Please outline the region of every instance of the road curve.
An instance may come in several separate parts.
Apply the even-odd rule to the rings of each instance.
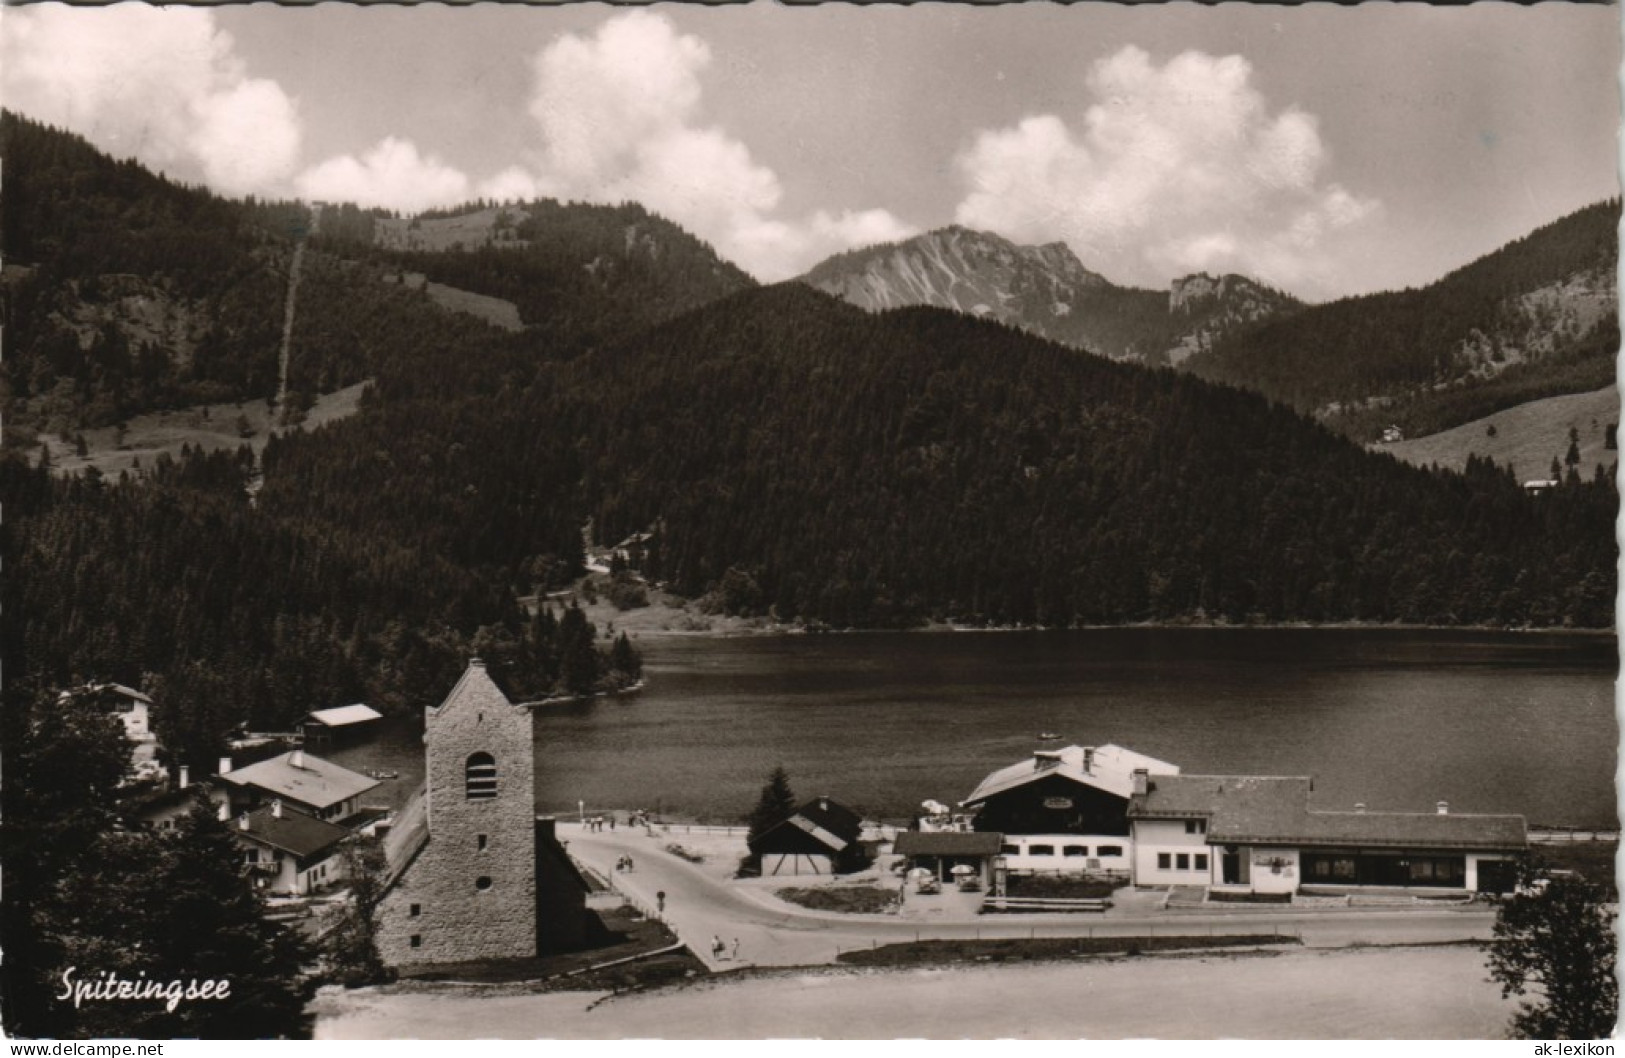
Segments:
[[[663,839],[632,830],[592,831],[565,824],[559,828],[571,854],[607,878],[637,904],[653,914],[662,891],[666,896],[662,918],[713,970],[729,970],[749,965],[794,966],[833,963],[841,951],[907,941],[985,938],[1175,935],[1280,932],[1313,947],[1344,947],[1354,944],[1409,944],[1488,940],[1494,913],[1476,909],[1376,909],[1175,911],[1105,917],[1057,914],[988,917],[964,921],[932,921],[884,915],[856,915],[822,912],[780,903],[751,889],[722,882],[663,849]],[[631,874],[614,870],[621,856],[631,856],[636,869]],[[711,950],[719,938],[726,949],[719,959]],[[732,957],[736,939],[739,955]]]

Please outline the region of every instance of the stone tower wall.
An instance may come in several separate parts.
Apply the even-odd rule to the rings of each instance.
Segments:
[[[380,906],[379,950],[385,961],[396,966],[481,959],[534,957],[537,953],[536,846],[534,803],[534,743],[530,710],[511,704],[476,660],[441,706],[428,712],[426,736],[428,840]],[[466,791],[466,765],[471,754],[488,752],[497,762],[497,796],[486,800],[469,800]],[[479,888],[479,879],[490,879],[488,888]]]

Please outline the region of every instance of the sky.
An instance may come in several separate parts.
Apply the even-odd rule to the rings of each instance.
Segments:
[[[6,10],[0,24],[0,98],[8,108],[81,134],[103,149],[228,194],[350,201],[410,212],[481,198],[640,202],[686,227],[764,282],[793,277],[832,253],[958,223],[1032,245],[1064,240],[1086,266],[1121,284],[1159,288],[1191,272],[1242,272],[1311,300],[1424,284],[1545,223],[1619,191],[1620,9],[1568,3],[1338,6],[1043,4],[788,8],[760,3],[731,6],[273,6],[68,8],[52,3]]]

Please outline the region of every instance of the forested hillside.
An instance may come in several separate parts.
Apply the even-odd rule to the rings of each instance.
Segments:
[[[0,202],[0,246],[6,263],[0,286],[7,351],[0,369],[8,431],[46,430],[56,434],[115,422],[138,411],[208,402],[262,399],[274,393],[291,226],[305,211],[296,204],[237,203],[157,177],[133,162],[116,162],[77,137],[0,110],[0,151],[7,163]]]
[[[1614,380],[1614,355],[1619,346],[1616,276],[1620,203],[1617,199],[1594,205],[1541,228],[1423,288],[1339,300],[1235,334],[1188,364],[1200,376],[1249,387],[1313,413],[1360,439],[1373,439],[1386,424],[1398,424],[1411,436],[1433,432],[1534,398],[1597,389]]]
[[[908,624],[926,617],[1063,624],[1187,618],[1609,624],[1612,619],[1615,493],[1603,480],[1532,500],[1503,472],[1476,463],[1467,476],[1427,473],[1363,451],[1264,399],[1179,375],[1084,358],[1001,326],[924,308],[869,315],[804,289],[788,286],[737,296],[587,361],[557,369],[558,395],[541,390],[532,406],[552,408],[561,441],[586,454],[586,492],[607,535],[661,524],[659,571],[685,592],[699,592],[735,570],[742,605],[838,625]]]
[[[929,618],[1053,624],[1198,619],[1608,625],[1612,618],[1614,490],[1608,482],[1589,482],[1532,500],[1503,472],[1476,462],[1468,476],[1428,473],[1358,449],[1281,406],[1184,376],[1088,359],[1010,329],[933,309],[868,314],[792,284],[742,294],[588,357],[544,364],[532,387],[452,402],[424,390],[313,436],[287,438],[268,453],[268,503],[499,567],[521,583],[542,576],[576,520],[592,514],[601,539],[657,527],[649,572],[690,596],[715,591],[731,609],[838,626],[909,626]]]
[[[755,284],[750,278],[689,233],[635,203],[601,206],[543,200],[504,207],[478,206],[479,222],[466,225],[467,234],[440,251],[422,248],[426,243],[412,239],[411,226],[453,221],[464,215],[451,210],[408,221],[405,238],[385,238],[379,226],[392,223],[351,209],[325,210],[316,245],[346,258],[363,259],[386,269],[424,274],[432,281],[515,303],[525,325],[544,334],[556,350],[567,355],[634,332]]]

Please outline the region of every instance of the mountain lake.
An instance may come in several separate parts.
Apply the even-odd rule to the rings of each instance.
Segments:
[[[1180,766],[1186,774],[1312,775],[1316,808],[1427,812],[1443,799],[1458,813],[1522,813],[1532,824],[1615,828],[1617,646],[1614,635],[1393,629],[1130,629],[643,638],[646,688],[621,696],[546,705],[536,709],[537,809],[561,815],[644,808],[674,819],[735,824],[749,811],[772,766],[783,764],[799,797],[829,795],[875,818],[902,822],[926,799],[959,802],[985,774],[1049,745],[1117,743]],[[373,741],[332,755],[352,768],[398,771],[372,798],[398,805],[422,778],[421,718],[385,720]]]

